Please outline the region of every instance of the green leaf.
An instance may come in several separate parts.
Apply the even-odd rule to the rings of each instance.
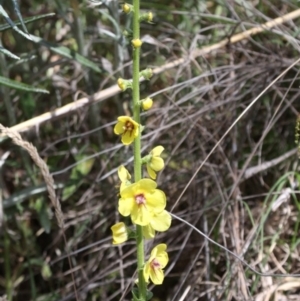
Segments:
[[[40,185],[32,187],[29,187],[11,195],[9,198],[3,200],[3,207],[6,208],[10,208],[14,206],[18,206],[27,199],[44,193],[47,193],[47,188],[45,184]],[[57,189],[61,189],[66,186],[62,183],[57,183],[59,184],[55,184],[54,188]]]
[[[88,59],[73,50],[70,49],[64,46],[59,46],[55,44],[46,41],[36,36],[30,35],[32,41],[48,48],[54,52],[69,59],[71,59],[75,60],[81,64],[92,69],[96,72],[101,73],[102,71],[97,65]]]
[[[151,291],[147,290],[146,293],[146,300],[148,301],[152,299],[153,295],[153,293]]]
[[[50,233],[51,227],[51,222],[49,217],[48,208],[46,205],[45,199],[43,198],[38,198],[36,202],[34,207],[38,214],[38,218],[41,225],[44,229],[46,233]]]
[[[47,279],[51,278],[52,274],[51,269],[48,263],[44,262],[42,266],[41,272],[42,276],[45,280],[49,280]]]
[[[18,28],[16,24],[12,21],[2,6],[1,4],[0,7],[0,15],[2,15],[10,26],[11,26],[11,28],[20,34],[24,37],[30,40],[31,40],[30,35],[24,32]]]
[[[0,86],[1,84],[6,86],[12,88],[19,90],[34,92],[39,93],[49,93],[49,91],[40,88],[36,88],[34,87],[20,82],[6,78],[7,77],[0,76]]]
[[[54,13],[47,13],[49,14],[44,14],[27,18],[23,19],[24,23],[27,24],[35,21],[41,19],[48,17],[54,16],[56,14]],[[8,24],[3,24],[1,25],[0,26],[0,31],[3,31],[11,28],[12,27]],[[21,22],[15,22],[14,24],[18,26],[19,25],[21,25]]]
[[[62,197],[62,201],[66,200],[76,192],[78,188],[82,185],[84,181],[83,178],[84,177],[89,173],[93,166],[95,159],[93,158],[86,160],[80,160],[84,157],[82,156],[77,156],[75,160],[79,163],[72,169],[70,177],[70,185],[63,189]]]
[[[8,56],[14,59],[15,59],[19,60],[20,58],[9,51],[1,46],[0,47],[0,52],[3,53],[3,54]]]
[[[133,298],[132,301],[140,301],[140,299],[138,297],[139,292],[137,288],[133,288],[132,291]]]
[[[82,65],[92,69],[96,72],[102,73],[102,70],[94,63],[88,59],[76,52],[64,46],[59,46],[55,44],[46,41],[39,37],[25,33],[17,27],[17,24],[22,24],[21,22],[15,23],[11,20],[6,12],[0,4],[0,14],[4,17],[8,24],[9,25],[3,25],[0,27],[0,31],[7,29],[11,27],[13,30],[17,32],[25,38],[48,48],[54,52],[66,58],[75,60]],[[46,14],[48,15],[43,15],[26,19],[24,23],[32,22],[41,18],[51,15],[52,14]]]
[[[26,118],[30,119],[34,114],[34,113],[36,106],[36,102],[34,98],[33,97],[32,98],[33,94],[29,92],[29,93],[24,92],[21,94],[23,94],[21,98],[20,99],[20,107],[25,117]]]
[[[19,20],[25,33],[29,34],[28,33],[28,31],[24,23],[22,15],[21,15],[18,3],[16,0],[12,0],[12,1],[14,8],[14,9]]]

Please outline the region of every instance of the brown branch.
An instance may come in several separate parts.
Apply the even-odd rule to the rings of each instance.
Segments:
[[[246,170],[243,176],[243,180],[245,180],[257,174],[267,170],[268,169],[275,166],[292,156],[296,154],[297,154],[298,149],[296,148],[270,161],[265,162],[257,166],[251,167]]]

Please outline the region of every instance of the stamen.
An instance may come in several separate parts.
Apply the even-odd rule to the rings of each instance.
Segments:
[[[140,205],[145,204],[146,202],[146,200],[143,194],[138,194],[140,195],[136,195],[135,198],[137,204]]]

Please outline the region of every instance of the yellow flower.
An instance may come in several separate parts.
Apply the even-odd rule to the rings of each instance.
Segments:
[[[111,227],[113,238],[113,244],[120,244],[128,240],[128,234],[127,229],[124,223],[123,222],[119,222]]]
[[[164,209],[166,205],[166,197],[163,191],[156,189],[157,185],[156,182],[150,179],[142,179],[137,182],[125,188],[120,192],[121,196],[119,200],[119,204],[118,209],[120,214],[124,216],[129,216],[130,214],[133,223],[138,225],[145,226],[149,224],[152,218],[153,214],[157,214],[161,213]]]
[[[151,158],[147,163],[147,171],[150,177],[155,180],[156,178],[156,173],[164,168],[164,161],[160,156],[164,149],[162,146],[156,146],[150,153]]]
[[[165,210],[161,211],[163,212],[157,213],[152,213],[152,216],[149,224],[143,227],[143,236],[147,239],[154,238],[155,234],[155,231],[162,232],[166,231],[170,228],[171,222],[171,215]]]
[[[158,244],[151,252],[151,254],[149,259],[146,263],[143,270],[144,277],[146,282],[149,282],[149,277],[153,283],[157,285],[163,284],[162,283],[164,279],[164,273],[163,269],[167,264],[169,260],[167,252],[165,251],[167,247],[166,244]]]
[[[153,100],[151,98],[147,97],[147,98],[142,100],[142,106],[143,110],[147,111],[148,110],[152,107],[153,103]]]
[[[122,136],[121,140],[124,145],[128,145],[132,143],[139,133],[139,124],[137,123],[131,118],[127,116],[120,116],[119,118],[118,116],[118,121],[114,128],[114,133],[118,135],[122,135]]]
[[[122,165],[118,168],[118,176],[121,182],[120,188],[120,192],[121,191],[132,183],[130,181],[131,177],[131,176],[127,169]]]
[[[143,42],[139,39],[134,39],[131,41],[134,48],[138,48],[141,47],[142,43]]]

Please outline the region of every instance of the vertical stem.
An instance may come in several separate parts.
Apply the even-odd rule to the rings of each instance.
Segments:
[[[5,274],[5,284],[6,288],[7,300],[11,301],[12,299],[12,279],[11,274],[10,255],[10,242],[9,237],[6,230],[5,232],[4,230],[4,256]]]
[[[137,257],[139,299],[142,301],[146,301],[146,285],[145,280],[143,276],[144,256],[144,242],[142,230],[142,226],[137,225],[136,228]],[[138,47],[133,49],[133,102],[134,120],[140,125],[140,108],[139,104],[140,96],[139,82],[140,60],[140,47]],[[141,134],[139,130],[139,135],[134,141],[134,177],[135,183],[141,179]],[[140,10],[140,0],[133,0],[133,39],[140,39],[140,24],[139,20]]]
[[[133,100],[134,120],[140,124],[140,113],[139,100],[140,96],[139,83],[140,59],[140,47],[138,47],[133,49]],[[139,136],[135,139],[134,148],[134,163],[135,169],[134,173],[135,177],[135,181],[141,180],[141,161],[140,156],[141,156],[140,152],[141,146],[140,147],[141,141],[141,134],[139,130]],[[133,20],[133,39],[140,39],[139,8],[139,0],[134,0],[133,3],[134,7]]]

